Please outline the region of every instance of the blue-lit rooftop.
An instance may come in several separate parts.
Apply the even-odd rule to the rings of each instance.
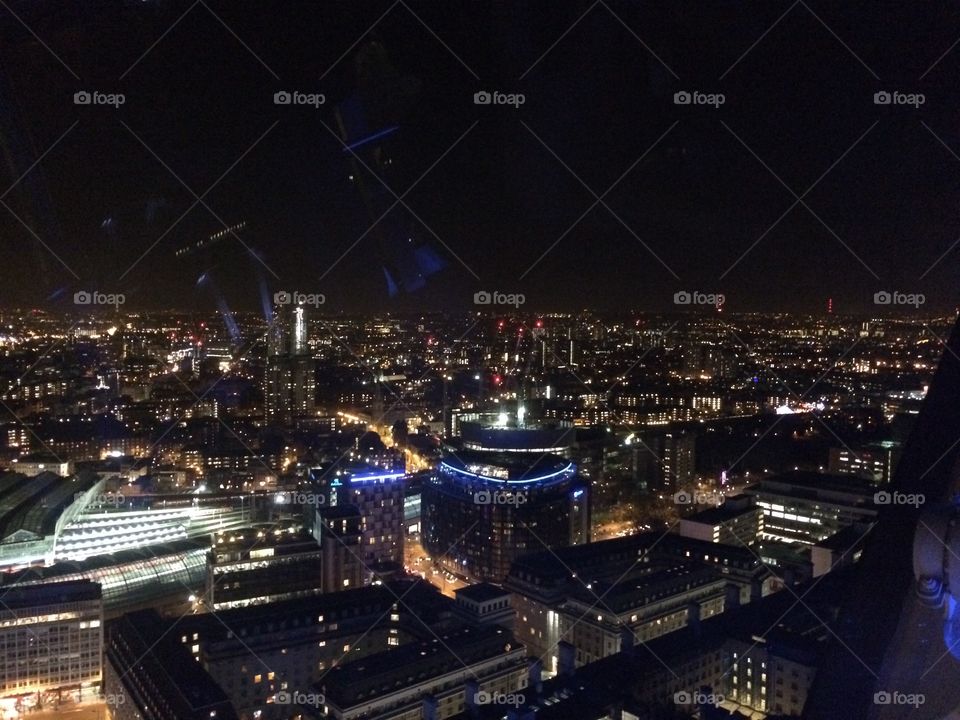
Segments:
[[[558,455],[546,454],[531,464],[528,459],[506,458],[501,455],[486,453],[481,454],[468,451],[447,452],[438,467],[439,473],[471,485],[479,483],[489,484],[532,485],[547,486],[568,481],[577,474],[576,464]]]

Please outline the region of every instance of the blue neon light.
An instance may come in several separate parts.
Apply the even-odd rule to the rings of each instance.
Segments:
[[[577,489],[573,494],[573,499],[577,499],[583,495],[584,491],[583,489]]]
[[[350,478],[350,483],[359,482],[372,482],[390,480],[396,479],[404,477],[405,473],[403,472],[398,472],[396,473],[387,473],[374,475],[354,476]]]
[[[462,475],[487,481],[511,484],[523,484],[538,483],[559,476],[575,472],[575,465],[571,462],[564,468],[558,471],[533,478],[518,480],[503,480],[474,473],[454,467],[445,462],[441,462],[442,466],[455,473]]]

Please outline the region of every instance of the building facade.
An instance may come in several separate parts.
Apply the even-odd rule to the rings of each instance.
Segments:
[[[100,692],[102,676],[103,632],[103,604],[99,585],[85,580],[11,588],[3,592],[0,611],[0,697],[23,698],[29,708],[69,697],[76,699],[92,699]]]

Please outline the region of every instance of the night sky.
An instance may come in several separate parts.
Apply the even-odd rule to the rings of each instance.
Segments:
[[[0,305],[72,310],[74,291],[124,292],[128,309],[214,309],[219,292],[234,311],[259,308],[258,277],[275,290],[324,293],[330,312],[472,310],[474,291],[523,292],[532,310],[669,310],[678,289],[725,293],[727,311],[824,312],[830,296],[836,312],[877,312],[872,295],[880,290],[925,294],[924,311],[951,310],[960,303],[960,220],[960,113],[958,109],[960,10],[953,3],[704,2],[183,2],[69,3],[0,1],[0,196]],[[381,149],[393,161],[383,179],[402,200],[384,221],[393,229],[360,237],[374,221],[337,132],[336,108],[364,86],[356,57],[377,57],[375,93],[366,93],[372,129],[392,128]],[[413,248],[443,263],[421,288],[389,291],[383,267],[417,266]],[[212,253],[176,258],[173,251],[243,220],[242,242],[228,236]],[[474,105],[475,91],[523,93],[523,106]],[[324,94],[321,107],[274,105],[275,91]],[[74,104],[77,91],[124,94],[120,108]],[[723,106],[674,104],[677,91],[724,94]],[[874,104],[877,91],[924,94],[922,106]],[[361,166],[362,183],[392,204],[394,198]]]

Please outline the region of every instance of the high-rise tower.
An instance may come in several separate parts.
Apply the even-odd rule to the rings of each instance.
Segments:
[[[268,343],[268,353],[265,377],[265,413],[268,424],[292,425],[297,418],[313,415],[315,408],[315,362],[309,350],[306,309],[301,306],[291,306],[288,313],[278,313]]]

